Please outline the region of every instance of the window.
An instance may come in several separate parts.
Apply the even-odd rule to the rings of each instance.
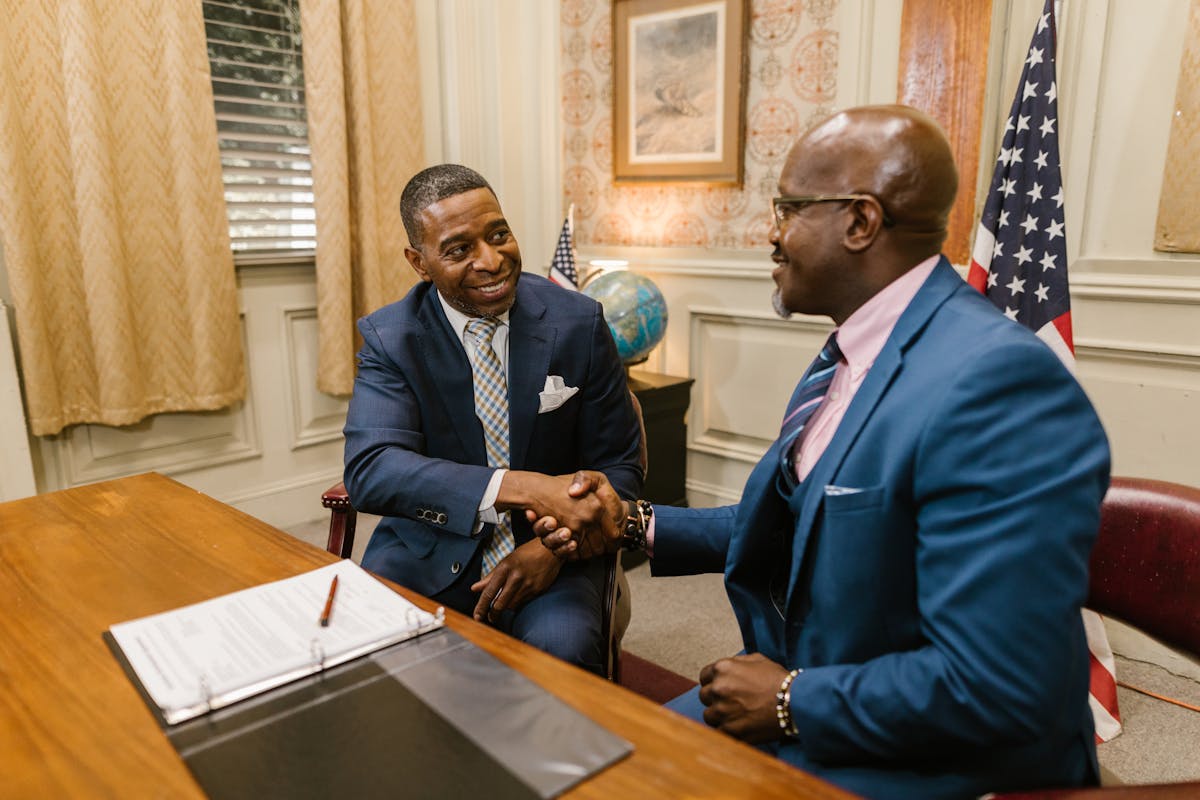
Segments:
[[[202,0],[232,245],[236,256],[302,255],[314,251],[316,231],[312,189],[311,156],[308,142],[298,0]]]

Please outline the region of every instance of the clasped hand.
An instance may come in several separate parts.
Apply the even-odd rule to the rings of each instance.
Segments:
[[[549,503],[541,508],[526,508],[526,514],[542,544],[559,558],[565,560],[580,560],[619,550],[626,515],[624,503],[603,473],[592,471],[579,471],[569,478],[564,495],[557,500],[559,511],[553,510]]]

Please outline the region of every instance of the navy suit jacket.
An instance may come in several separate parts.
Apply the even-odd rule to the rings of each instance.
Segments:
[[[472,372],[461,342],[456,339],[432,284],[422,282],[401,299],[358,321],[364,341],[345,428],[345,484],[355,509],[383,516],[362,559],[364,567],[429,596],[479,579],[464,569],[493,526],[473,535],[478,506],[494,470],[487,465],[482,426],[475,414]],[[585,468],[602,471],[623,496],[636,497],[643,479],[639,458],[639,427],[631,402],[625,374],[600,305],[588,297],[562,289],[540,276],[521,274],[509,320],[510,468],[559,475]],[[539,396],[549,374],[580,390],[556,410],[539,414]],[[533,536],[523,513],[512,514],[518,545]]]
[[[803,671],[791,686],[791,710],[800,735],[778,747],[781,758],[868,797],[968,797],[1008,788],[1089,782],[1096,775],[1093,729],[1088,704],[1088,655],[1079,611],[1086,596],[1088,562],[1109,477],[1109,453],[1105,434],[1083,390],[1050,349],[1026,329],[1008,320],[963,281],[943,257],[902,315],[813,471],[790,498],[778,491],[778,440],[753,470],[738,505],[711,509],[656,508],[653,571],[658,575],[721,571],[748,650]],[[775,610],[767,581],[789,537],[791,570],[784,613]]]

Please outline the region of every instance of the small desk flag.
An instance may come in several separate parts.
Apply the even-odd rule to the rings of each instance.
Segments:
[[[562,287],[572,290],[579,291],[579,277],[576,265],[573,238],[573,203],[564,221],[551,263],[549,273],[550,280]]]

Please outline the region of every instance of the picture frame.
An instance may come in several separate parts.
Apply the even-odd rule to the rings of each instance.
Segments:
[[[747,45],[746,40],[747,0],[615,0],[613,7],[613,136],[614,182],[698,182],[721,185],[740,185],[743,177],[744,126]]]

